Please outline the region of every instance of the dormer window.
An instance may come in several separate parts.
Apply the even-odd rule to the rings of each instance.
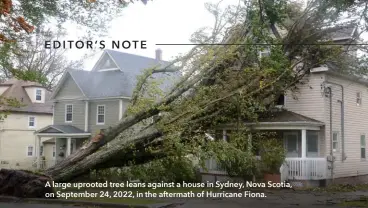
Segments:
[[[36,89],[36,101],[41,101],[42,99],[42,90],[40,89]]]

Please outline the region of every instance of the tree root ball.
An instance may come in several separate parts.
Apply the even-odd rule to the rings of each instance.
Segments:
[[[44,175],[39,174],[28,171],[18,170],[0,169],[0,195],[6,196],[10,196],[24,198],[46,198],[45,195],[47,193],[54,193],[53,187],[45,187],[46,182],[51,180],[50,178]]]

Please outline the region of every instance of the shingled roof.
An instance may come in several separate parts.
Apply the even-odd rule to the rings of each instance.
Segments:
[[[108,54],[113,60],[119,68],[121,70],[101,71],[92,71],[69,69],[67,71],[79,87],[85,96],[90,99],[98,98],[119,97],[131,97],[134,89],[137,83],[137,76],[142,74],[145,69],[152,67],[164,68],[171,63],[164,61],[159,61],[155,59],[112,50],[105,50],[104,54]],[[169,89],[177,78],[180,77],[180,73],[162,73],[153,75],[154,78],[162,78],[164,82],[160,85],[161,89]],[[56,89],[55,94],[58,93]],[[62,84],[63,79],[61,79]]]
[[[44,88],[41,84],[34,82],[19,80],[13,78],[0,84],[0,86],[9,86],[9,88],[0,95],[7,98],[13,98],[17,100],[21,103],[22,106],[18,108],[12,107],[14,108],[4,107],[0,107],[0,110],[7,110],[15,112],[41,113],[51,114],[53,113],[52,104],[49,100],[51,93],[51,92],[45,89],[45,103],[32,103],[31,99],[28,95],[25,89],[25,88],[30,87],[37,87]]]

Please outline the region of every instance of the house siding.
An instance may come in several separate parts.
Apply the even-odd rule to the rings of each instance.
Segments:
[[[341,105],[339,101],[341,101],[341,88],[337,85],[332,85],[332,125],[333,131],[339,132],[339,142],[338,151],[333,153],[336,158],[335,163],[334,176],[335,178],[342,177],[347,177],[368,174],[368,161],[360,159],[360,135],[365,134],[368,139],[368,118],[363,115],[368,115],[368,98],[367,87],[356,82],[334,76],[328,75],[327,77],[327,81],[343,85],[344,89],[344,120],[345,154],[347,157],[345,161],[342,161],[341,129]],[[326,120],[326,129],[329,129],[329,114],[330,116],[329,107],[329,98],[325,98]],[[362,99],[362,104],[359,106],[356,105],[356,93],[361,91]],[[328,130],[326,132],[326,138],[329,138],[326,145],[329,155],[330,147],[330,134]]]
[[[70,75],[71,74],[66,74],[65,80],[64,82],[57,93],[55,97],[56,100],[61,99],[76,99],[84,97],[83,93]]]
[[[325,100],[322,88],[321,87],[325,79],[325,74],[309,74],[301,80],[303,84],[300,84],[297,91],[291,92],[286,93],[285,100],[285,108],[290,111],[315,119],[324,123],[326,119],[325,112]],[[325,130],[328,127],[322,127],[319,133],[319,156],[324,157],[326,153],[326,139]]]
[[[89,132],[91,132],[93,136],[94,135],[101,129],[105,129],[111,126],[116,124],[119,120],[119,100],[115,99],[117,100],[100,100],[90,101],[89,103],[89,107],[88,128]],[[97,106],[100,105],[104,105],[105,107],[105,121],[104,125],[97,125]],[[124,103],[123,101],[123,105],[124,107]]]
[[[0,122],[0,168],[28,169],[32,169],[32,165],[36,158],[36,138],[34,134],[35,131],[44,127],[51,124],[52,120],[52,116],[45,114],[31,114],[15,113],[13,112],[5,118],[4,121]],[[35,116],[35,128],[28,128],[28,122],[29,116]],[[28,157],[27,153],[27,149],[29,145],[33,147],[33,155]]]
[[[54,103],[54,124],[57,125],[72,125],[82,130],[84,130],[85,116],[85,105],[84,101],[75,100],[73,101],[61,101]],[[65,122],[65,112],[66,104],[72,104],[73,106],[73,117],[72,122]]]

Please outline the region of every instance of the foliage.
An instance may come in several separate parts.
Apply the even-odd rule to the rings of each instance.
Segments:
[[[260,153],[261,158],[261,162],[264,167],[263,170],[266,173],[275,174],[279,174],[281,165],[284,163],[286,157],[286,153],[282,143],[282,140],[273,138],[269,138],[271,139],[267,139],[260,142],[261,154]]]

